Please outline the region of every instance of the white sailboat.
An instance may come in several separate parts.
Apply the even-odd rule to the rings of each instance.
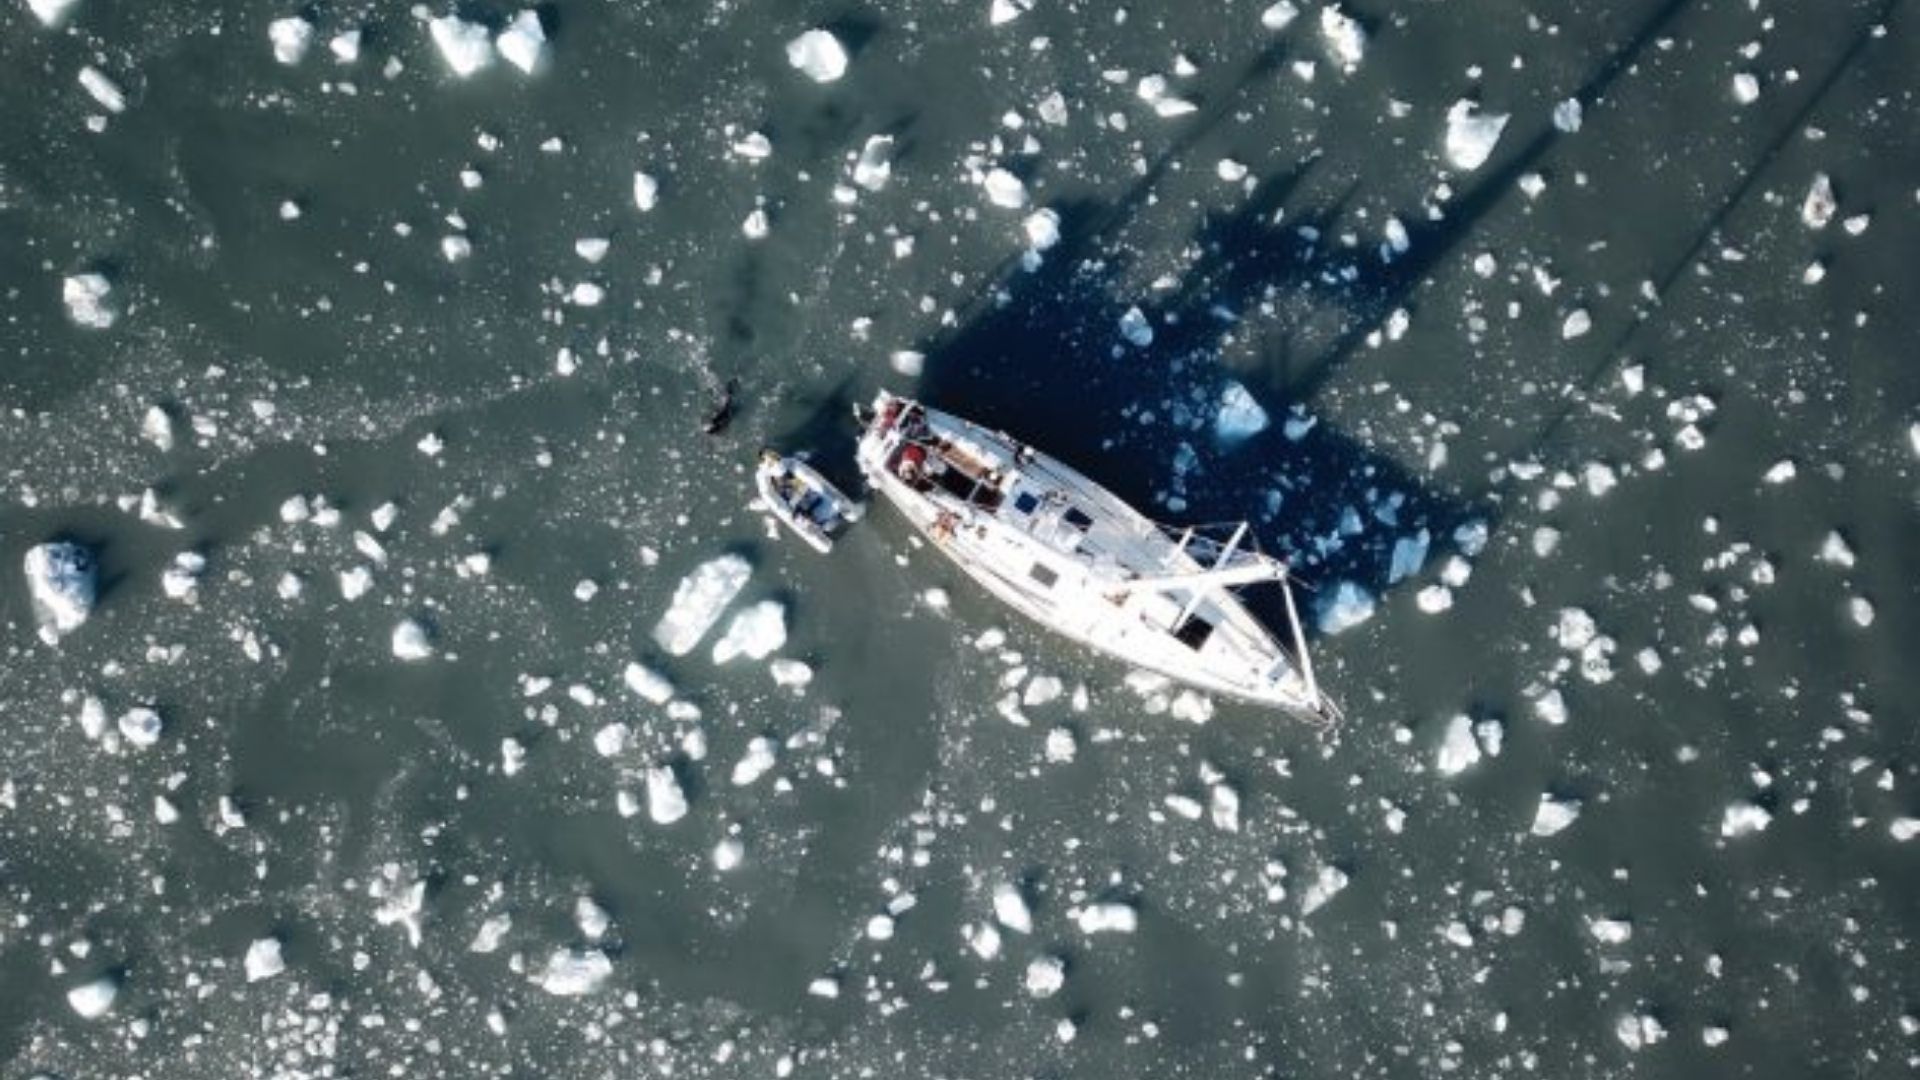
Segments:
[[[871,487],[886,497],[921,534],[996,597],[1047,627],[1102,652],[1205,691],[1277,708],[1321,723],[1336,720],[1339,712],[1316,684],[1284,564],[1256,551],[1245,522],[1219,530],[1158,525],[1076,470],[1006,435],[883,391],[875,399],[857,448],[857,462]],[[1249,612],[1232,590],[1257,583],[1276,583],[1284,592],[1292,639],[1292,652]]]

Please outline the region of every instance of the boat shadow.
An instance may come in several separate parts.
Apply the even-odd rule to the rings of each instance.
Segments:
[[[925,367],[916,394],[929,404],[1001,430],[1059,457],[1157,520],[1176,525],[1249,520],[1261,549],[1290,561],[1303,584],[1327,597],[1335,583],[1351,582],[1377,597],[1392,587],[1394,545],[1426,531],[1430,564],[1451,546],[1456,529],[1475,521],[1491,526],[1495,508],[1430,485],[1408,464],[1324,420],[1313,419],[1311,394],[1295,392],[1295,382],[1322,383],[1324,365],[1297,376],[1285,347],[1230,368],[1223,358],[1244,328],[1242,314],[1291,296],[1343,312],[1372,300],[1340,268],[1351,255],[1323,244],[1346,199],[1305,213],[1286,206],[1311,168],[1310,162],[1293,173],[1263,181],[1244,205],[1200,223],[1190,245],[1200,253],[1176,285],[1145,298],[1127,296],[1130,267],[1123,248],[1109,242],[1115,208],[1091,202],[1059,206],[1061,240],[1046,251],[1011,260],[994,286],[950,330],[924,345]],[[1270,418],[1264,429],[1223,438],[1216,424],[1222,396],[1246,393]],[[1285,626],[1284,604],[1277,590],[1251,590],[1244,599],[1270,625]],[[1121,320],[1152,328],[1151,342],[1125,337]]]

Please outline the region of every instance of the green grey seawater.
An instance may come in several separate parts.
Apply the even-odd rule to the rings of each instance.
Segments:
[[[1920,51],[1911,3],[1652,0],[1540,10],[1494,0],[1343,4],[1366,44],[1343,57],[1332,7],[1227,3],[549,3],[543,64],[452,73],[421,7],[81,1],[0,7],[0,1063],[5,1076],[1867,1076],[1909,1074],[1920,1059],[1920,803],[1911,641],[1919,634],[1920,376],[1914,373]],[[1349,717],[1331,736],[1223,701],[1199,724],[1193,703],[1012,619],[879,507],[826,559],[774,532],[748,504],[758,447],[805,448],[851,488],[849,407],[883,385],[1010,430],[1172,521],[1248,517],[1324,599],[1347,581],[1378,599],[1370,619],[1314,639],[1320,674]],[[804,688],[747,659],[666,655],[650,636],[684,574],[729,552],[754,566],[735,609],[777,600]],[[99,553],[100,601],[85,625],[46,645],[19,569],[30,547],[63,536]],[[1508,121],[1483,165],[1449,160],[1447,113],[1464,97]],[[788,64],[788,41],[828,27],[850,54],[845,77],[821,84]],[[1272,419],[1248,439],[1217,439],[1214,412],[1238,383]],[[885,184],[855,185],[852,162],[872,135],[895,137]],[[298,63],[276,62],[269,24],[298,14],[314,33]],[[741,385],[732,428],[707,438],[698,419],[728,377]],[[648,772],[667,766],[687,803],[677,821],[651,813]],[[104,329],[62,291],[89,272],[110,285]],[[982,183],[994,166],[1020,177],[1030,206],[996,205]],[[1817,174],[1829,175],[1838,210],[1816,228],[1802,213]],[[164,720],[151,747],[115,728],[142,705]],[[672,681],[664,706],[628,687],[635,662]],[[1055,210],[1059,242],[1030,255],[1029,213]],[[395,656],[402,621],[429,629],[431,657]],[[497,33],[517,8],[477,2],[457,13]],[[1395,547],[1426,533],[1418,569],[1390,582]],[[103,1016],[68,994],[105,977],[116,992]],[[118,113],[80,83],[88,67],[118,88]],[[205,556],[196,582],[166,575],[182,551]],[[657,178],[658,206],[635,205],[635,171]],[[1143,346],[1121,330],[1131,307],[1154,332]],[[352,63],[329,46],[362,29]]]

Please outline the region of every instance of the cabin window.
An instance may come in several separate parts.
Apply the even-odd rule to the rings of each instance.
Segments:
[[[1214,624],[1197,617],[1189,617],[1174,629],[1174,636],[1191,649],[1198,651],[1209,638],[1214,629]]]
[[[1030,514],[1039,506],[1039,499],[1030,492],[1021,491],[1016,498],[1014,505],[1016,510],[1022,514]]]
[[[1088,531],[1093,523],[1091,518],[1077,507],[1068,509],[1062,518],[1066,523],[1083,532]]]
[[[1059,579],[1059,573],[1043,563],[1035,563],[1030,570],[1030,577],[1044,588],[1052,588]]]

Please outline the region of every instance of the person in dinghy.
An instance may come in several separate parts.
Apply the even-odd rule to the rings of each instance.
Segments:
[[[765,448],[761,453],[756,471],[756,488],[769,513],[823,555],[830,551],[834,541],[847,527],[862,516],[864,507],[849,498],[802,459]]]

